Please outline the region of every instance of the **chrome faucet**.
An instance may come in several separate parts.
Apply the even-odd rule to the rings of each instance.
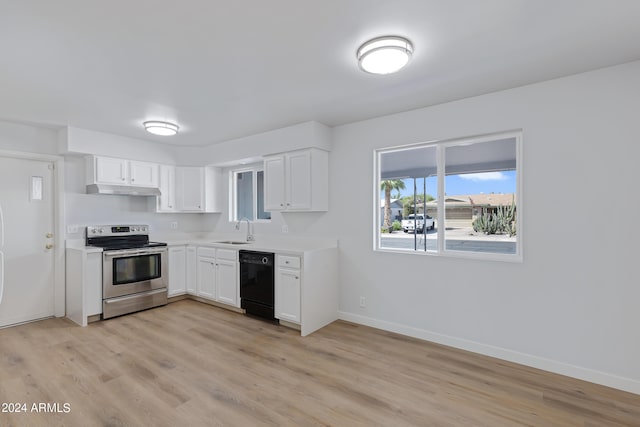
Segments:
[[[252,231],[251,232],[252,225],[251,221],[248,218],[244,217],[237,221],[235,225],[235,229],[238,230],[240,229],[240,225],[242,221],[246,221],[247,223],[247,233],[246,240],[247,242],[252,241],[254,241],[254,237]]]

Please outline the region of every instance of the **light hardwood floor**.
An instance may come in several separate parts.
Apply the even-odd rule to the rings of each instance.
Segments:
[[[64,319],[53,319],[0,330],[0,402],[27,403],[28,413],[0,413],[0,426],[258,426],[262,425],[403,426],[640,426],[640,396],[482,356],[346,322],[336,322],[303,339],[296,331],[190,300],[183,300],[164,307],[79,327]],[[32,403],[69,403],[70,413],[31,413]]]

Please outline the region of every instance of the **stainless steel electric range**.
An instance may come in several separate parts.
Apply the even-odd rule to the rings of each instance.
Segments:
[[[105,319],[167,304],[168,256],[167,244],[159,242],[149,242],[149,225],[102,225],[86,227],[86,242],[87,246],[103,247],[103,311],[102,318]]]

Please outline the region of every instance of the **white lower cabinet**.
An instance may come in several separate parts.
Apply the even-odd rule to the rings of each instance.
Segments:
[[[197,270],[198,266],[197,259],[197,248],[194,246],[186,246],[186,292],[191,295],[196,295],[197,281]]]
[[[276,263],[277,267],[275,277],[275,317],[281,320],[299,324],[301,323],[301,269],[299,257],[284,256],[276,255]]]
[[[205,248],[198,248],[197,275],[197,296],[209,299],[215,299],[216,271],[215,249]]]
[[[238,270],[237,266],[238,250],[219,249],[204,247],[199,247],[197,253],[197,296],[233,306],[239,307]]]
[[[217,259],[216,284],[217,282],[216,297],[217,301],[237,307],[239,307],[238,264],[237,263],[238,251],[217,249]]]
[[[168,296],[170,297],[184,294],[186,291],[186,277],[187,273],[186,258],[186,246],[173,246],[168,249],[169,274],[168,281]]]

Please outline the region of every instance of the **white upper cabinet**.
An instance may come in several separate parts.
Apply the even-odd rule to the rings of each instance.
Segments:
[[[159,187],[161,194],[157,199],[157,212],[176,212],[176,206],[175,175],[176,167],[172,165],[160,165],[159,170]]]
[[[281,155],[267,158],[264,159],[264,207],[265,211],[276,211],[286,209],[285,200],[285,156]]]
[[[221,212],[222,208],[222,173],[218,168],[210,167],[175,167],[175,200],[177,212],[203,212],[214,213]]]
[[[191,211],[200,212],[204,211],[205,207],[204,169],[200,167],[176,167],[176,200],[179,211]]]
[[[313,149],[308,149],[265,157],[264,161],[265,181],[265,211],[328,211],[328,154],[325,150]]]
[[[288,210],[312,210],[312,195],[313,191],[312,184],[312,172],[313,166],[311,162],[311,151],[304,151],[289,154],[286,156],[287,160],[286,165],[285,185]],[[319,181],[322,177],[316,177]]]
[[[130,184],[136,186],[153,187],[157,188],[159,185],[159,165],[152,163],[136,161],[130,161],[129,166]]]
[[[104,184],[125,185],[157,188],[159,184],[158,175],[158,165],[153,163],[144,162],[115,158],[96,156],[88,156],[86,164],[87,166],[87,184]]]
[[[92,178],[97,183],[105,183],[123,185],[128,182],[129,178],[128,160],[104,157],[93,157],[88,160],[93,162],[95,174]]]

